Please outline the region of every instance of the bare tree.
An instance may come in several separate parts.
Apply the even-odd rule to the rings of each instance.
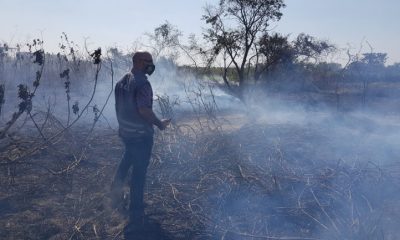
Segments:
[[[147,33],[149,44],[143,46],[150,48],[154,57],[157,59],[161,57],[165,57],[167,59],[175,61],[182,57],[190,62],[192,66],[198,69],[199,63],[203,60],[197,57],[204,57],[204,54],[202,54],[202,49],[199,45],[194,34],[190,35],[188,39],[188,44],[186,44],[181,41],[182,33],[177,27],[167,21],[155,28],[153,33]]]
[[[166,22],[155,28],[153,33],[145,33],[149,40],[149,44],[144,46],[151,49],[153,57],[158,58],[161,56],[167,56],[171,59],[176,59],[178,54],[176,47],[180,44],[179,39],[183,34],[174,26],[167,21]]]

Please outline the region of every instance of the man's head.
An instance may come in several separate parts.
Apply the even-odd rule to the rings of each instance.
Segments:
[[[150,53],[146,51],[138,51],[133,55],[132,59],[133,63],[133,67],[134,71],[138,71],[150,75],[154,72],[155,68],[152,57]]]

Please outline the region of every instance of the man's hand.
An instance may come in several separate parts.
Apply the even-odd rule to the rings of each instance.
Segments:
[[[160,131],[161,130],[165,130],[168,125],[170,124],[171,120],[172,119],[162,119],[161,122],[161,126],[159,126]]]
[[[159,120],[154,113],[151,108],[143,107],[142,107],[137,110],[139,110],[139,114],[150,124],[152,125],[156,125],[160,130],[164,130],[170,124],[171,120],[172,119],[167,119]]]

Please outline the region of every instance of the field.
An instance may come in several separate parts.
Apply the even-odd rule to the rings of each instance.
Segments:
[[[174,118],[171,126],[164,132],[156,131],[154,148],[146,182],[145,197],[147,222],[145,228],[131,235],[124,234],[123,230],[127,220],[126,209],[111,208],[109,188],[115,171],[123,153],[123,146],[118,136],[113,107],[112,93],[109,86],[115,84],[113,66],[105,63],[101,71],[97,64],[71,76],[71,82],[62,89],[63,82],[50,81],[62,67],[45,69],[39,76],[47,74],[41,85],[26,90],[37,95],[25,98],[12,98],[13,90],[6,91],[6,104],[2,110],[2,127],[10,126],[9,116],[13,125],[2,132],[0,158],[0,239],[260,239],[396,239],[399,234],[400,210],[399,115],[396,108],[398,101],[396,90],[400,87],[395,83],[371,83],[368,98],[363,102],[359,87],[343,85],[340,94],[340,106],[337,105],[337,94],[331,89],[318,92],[299,92],[293,93],[272,91],[259,95],[257,90],[249,91],[253,98],[245,104],[226,94],[215,85],[200,83],[182,85],[168,80],[183,76],[172,75],[169,68],[154,77],[155,92],[175,93],[170,95],[157,95],[155,103],[159,116]],[[37,69],[33,66],[25,72],[6,68],[2,75],[16,82],[7,82],[6,87],[28,82]],[[12,115],[18,101],[22,101],[23,112]],[[72,112],[75,98],[80,100],[79,111]],[[78,79],[94,79],[82,83]],[[116,75],[120,76],[123,72],[120,68]],[[113,82],[105,81],[111,77]]]
[[[185,111],[180,118],[183,122],[177,122],[166,132],[157,132],[155,147],[147,180],[145,200],[147,205],[146,212],[149,219],[148,227],[141,236],[145,239],[396,239],[400,214],[398,188],[400,181],[400,167],[394,162],[377,162],[375,157],[399,156],[399,150],[388,145],[381,149],[381,137],[363,143],[364,131],[355,117],[345,116],[344,123],[329,129],[331,116],[319,116],[321,120],[304,124],[271,118],[253,118],[243,114],[224,113],[217,124],[189,117]],[[123,152],[123,148],[115,130],[105,126],[98,126],[92,134],[90,144],[81,147],[79,139],[87,137],[88,129],[80,125],[80,130],[67,132],[54,139],[54,143],[31,152],[32,147],[42,140],[34,130],[17,133],[7,143],[3,143],[2,159],[10,159],[2,164],[0,206],[1,239],[123,239],[122,229],[127,220],[123,212],[111,208],[108,192],[114,172]],[[84,156],[73,156],[73,148],[81,152],[85,147]],[[43,129],[45,134],[57,129],[48,123],[48,129]],[[352,129],[353,134],[344,131],[337,133],[338,128]],[[211,129],[200,129],[197,121],[203,121],[203,125]],[[73,159],[80,157],[78,164]],[[24,129],[35,129],[32,125]],[[336,138],[347,138],[344,142]]]

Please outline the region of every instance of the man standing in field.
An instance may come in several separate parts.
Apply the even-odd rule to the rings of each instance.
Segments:
[[[129,168],[133,166],[130,184],[129,222],[129,224],[139,226],[143,225],[144,209],[143,197],[144,191],[145,179],[148,165],[150,160],[153,143],[153,136],[154,132],[153,125],[156,125],[160,130],[164,130],[170,122],[170,120],[160,120],[154,113],[152,109],[153,101],[153,94],[151,85],[146,75],[150,75],[154,72],[155,68],[151,54],[145,51],[138,51],[132,56],[133,66],[132,71],[128,73],[116,84],[115,91],[115,101],[116,113],[119,125],[119,134],[125,146],[125,151],[116,173],[111,188],[115,205],[122,199],[122,189],[123,183],[128,173]]]

